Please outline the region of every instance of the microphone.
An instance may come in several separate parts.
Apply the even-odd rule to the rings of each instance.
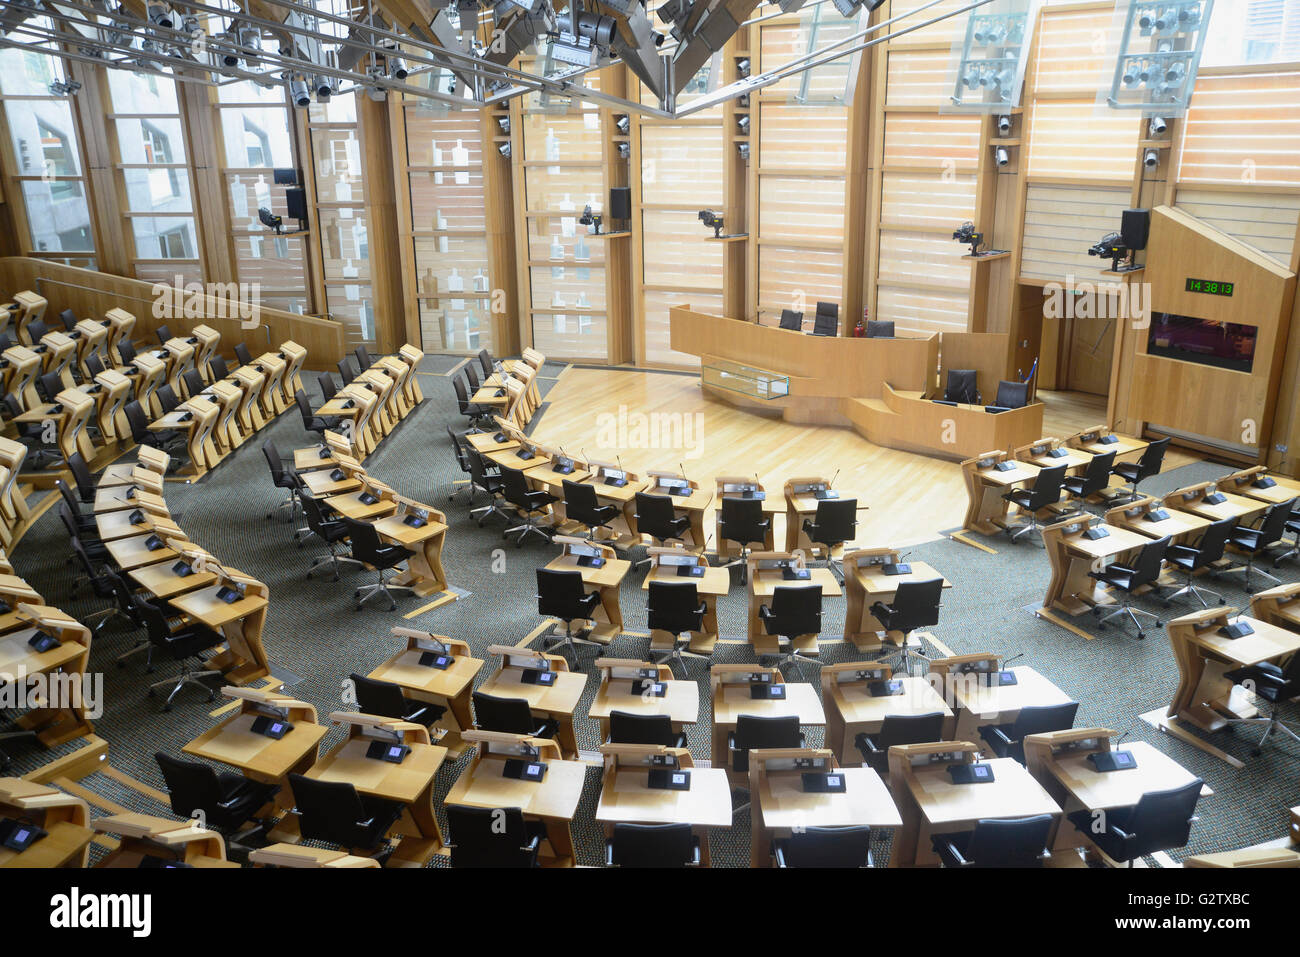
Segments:
[[[834,482],[841,470],[839,467],[837,470],[832,477],[832,478],[827,484],[828,488],[832,487]]]
[[[1013,661],[1019,658],[1024,656],[1025,652],[1021,652],[1009,658],[1003,660],[1002,665],[1002,670],[1005,670],[1008,664]]]

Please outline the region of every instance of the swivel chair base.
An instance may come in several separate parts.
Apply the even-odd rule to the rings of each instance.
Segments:
[[[1251,751],[1252,756],[1257,757],[1261,756],[1263,747],[1269,738],[1275,731],[1288,736],[1300,744],[1300,735],[1285,724],[1279,719],[1276,707],[1269,715],[1250,718],[1227,719],[1227,723],[1229,727],[1237,725],[1262,725],[1266,727],[1263,735]]]
[[[671,671],[674,661],[681,666],[681,674],[683,679],[689,678],[685,662],[687,657],[705,660],[710,663],[705,668],[711,668],[711,659],[709,655],[692,652],[686,647],[689,643],[689,638],[683,638],[679,636],[673,636],[673,643],[671,649],[655,650],[650,651],[651,660],[658,664],[668,664]]]
[[[190,685],[208,691],[208,702],[216,701],[216,688],[203,683],[208,679],[225,680],[225,676],[219,671],[196,671],[190,668],[186,663],[182,661],[182,667],[179,675],[148,685],[148,695],[152,697],[156,696],[156,689],[169,685],[173,688],[166,698],[162,711],[171,711],[173,701],[179,693],[185,686]]]
[[[564,653],[556,649],[568,648],[572,650],[574,659],[569,666],[575,671],[580,671],[581,667],[577,663],[578,650],[577,644],[601,646],[601,642],[588,639],[584,636],[589,633],[589,629],[584,629],[578,633],[574,633],[571,621],[565,623],[565,631],[563,635],[558,634],[554,626],[541,636],[544,650],[549,653]]]
[[[393,592],[400,591],[409,593],[413,591],[412,586],[397,585],[385,580],[381,570],[379,580],[376,584],[364,586],[355,590],[354,595],[356,603],[354,611],[360,611],[369,599],[379,594],[386,596],[390,603],[389,611],[396,610],[396,602]]]
[[[1127,615],[1137,631],[1135,637],[1139,640],[1146,639],[1143,627],[1137,616],[1141,615],[1152,619],[1156,627],[1160,627],[1163,623],[1158,616],[1143,609],[1133,607],[1128,601],[1112,604],[1100,604],[1093,607],[1092,612],[1098,620],[1098,628],[1104,628],[1110,620],[1121,615]],[[1102,615],[1106,609],[1112,609],[1109,614]]]

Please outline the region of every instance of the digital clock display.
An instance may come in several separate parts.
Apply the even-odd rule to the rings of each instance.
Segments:
[[[1233,295],[1234,284],[1230,282],[1216,281],[1202,279],[1186,278],[1185,291],[1190,292],[1209,294],[1229,297]]]

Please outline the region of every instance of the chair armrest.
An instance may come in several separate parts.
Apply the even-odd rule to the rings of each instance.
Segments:
[[[947,850],[957,863],[959,867],[966,867],[970,865],[970,861],[965,858],[954,844],[949,841],[944,842]]]
[[[1168,549],[1167,554],[1173,557],[1178,557],[1194,559],[1199,555],[1199,550],[1185,545],[1173,545]]]
[[[698,837],[694,837],[692,841],[692,857],[689,866],[699,866],[701,863],[701,851]]]
[[[772,846],[773,854],[778,868],[788,868],[784,854],[784,843],[781,841],[775,841]]]
[[[610,867],[616,866],[613,857],[613,843],[611,839],[607,839],[605,842],[605,851],[604,860],[605,866]]]
[[[415,723],[419,723],[420,718],[427,713],[428,709],[425,707],[421,707],[403,718],[402,720]]]

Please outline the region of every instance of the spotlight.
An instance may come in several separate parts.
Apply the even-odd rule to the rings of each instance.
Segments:
[[[76,94],[81,88],[81,83],[74,81],[59,81],[57,80],[50,83],[48,88],[51,96],[68,96]]]
[[[982,72],[977,66],[970,66],[962,76],[962,82],[968,90],[973,90],[980,86],[982,81]]]
[[[629,143],[621,142],[617,144],[617,150],[619,158],[625,160],[630,158],[631,148]]]
[[[509,116],[502,116],[497,118],[498,125],[502,134],[505,135],[510,135],[511,129],[511,122]]]
[[[148,5],[147,10],[148,19],[156,26],[165,29],[172,29],[174,24],[171,11],[165,4],[157,3]]]
[[[507,142],[498,145],[497,149],[501,156],[507,159],[511,157],[511,144]]]
[[[984,238],[982,233],[975,230],[972,222],[966,221],[961,224],[958,229],[953,232],[952,237],[955,241],[965,244],[969,244],[971,248],[970,256],[976,256]]]
[[[737,150],[742,159],[748,164],[750,156],[750,144],[742,142],[743,143],[737,143]]]
[[[750,117],[747,115],[741,115],[737,117],[737,122],[738,130],[741,135],[748,135],[750,128]]]
[[[999,135],[1005,137],[1010,135],[1012,126],[1012,121],[1010,115],[1000,115],[997,119],[997,127]]]
[[[616,120],[616,128],[619,134],[626,135],[630,133],[630,118],[626,115],[620,115]]]
[[[401,80],[405,80],[409,74],[409,72],[403,60],[399,57],[394,56],[389,59],[389,72],[392,77]]]
[[[1149,133],[1153,136],[1158,136],[1164,134],[1167,130],[1167,123],[1165,119],[1158,116],[1150,118],[1149,127]]]
[[[1159,152],[1155,149],[1147,149],[1144,154],[1143,164],[1146,169],[1153,170],[1159,165]]]
[[[747,57],[741,57],[736,60],[737,73],[739,78],[744,79],[750,77],[751,65],[751,60]]]
[[[705,209],[698,212],[698,218],[706,227],[714,229],[714,238],[721,238],[721,231],[723,227],[723,217],[708,209]]]
[[[307,84],[303,79],[291,78],[289,81],[289,87],[290,97],[295,106],[301,108],[307,108],[311,103],[309,90]]]
[[[743,93],[737,100],[737,107],[743,109],[750,109],[750,93]]]
[[[313,86],[318,102],[324,102],[328,101],[333,92],[328,78],[324,77],[313,77]]]
[[[995,162],[998,167],[1004,167],[1009,165],[1009,153],[1004,147],[997,147],[995,150]]]

